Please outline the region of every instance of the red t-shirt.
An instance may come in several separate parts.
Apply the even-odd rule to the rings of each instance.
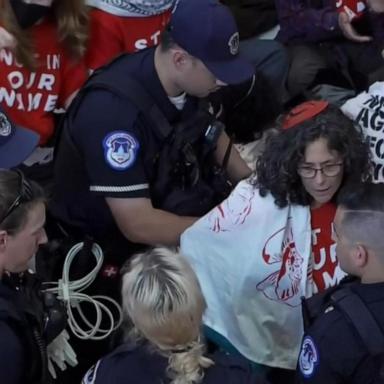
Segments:
[[[366,0],[336,0],[336,7],[339,12],[344,12],[348,14],[351,20],[359,17],[363,15],[364,11],[366,8]]]
[[[4,110],[15,123],[40,133],[40,144],[44,145],[54,132],[54,116],[52,111],[57,108],[63,108],[69,96],[82,86],[87,77],[87,71],[84,63],[72,61],[58,38],[55,22],[49,18],[31,28],[30,32],[37,56],[38,66],[34,73],[18,64],[12,52],[7,49],[0,50],[0,103]]]
[[[90,38],[86,61],[88,68],[93,69],[97,68],[105,64],[118,55],[122,53],[131,53],[158,44],[162,32],[170,19],[171,9],[158,15],[143,17],[127,17],[117,16],[98,9],[92,9],[90,17],[91,21]]]
[[[338,263],[336,256],[335,248],[336,244],[332,239],[332,224],[336,211],[336,206],[331,203],[327,203],[316,209],[311,210],[312,245],[313,263],[312,270],[312,274],[314,285],[314,292],[320,292],[331,286],[335,286],[337,283],[334,278],[335,270]]]

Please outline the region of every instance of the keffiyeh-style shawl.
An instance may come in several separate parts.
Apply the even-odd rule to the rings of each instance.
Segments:
[[[252,361],[270,366],[292,369],[296,367],[303,330],[301,311],[301,296],[312,296],[311,263],[311,240],[310,211],[308,207],[293,205],[282,208],[277,207],[272,196],[261,197],[255,187],[245,180],[240,183],[225,201],[199,220],[184,232],[181,239],[181,251],[189,260],[198,276],[207,304],[204,323],[227,339],[239,352]],[[340,269],[340,277],[344,275]]]

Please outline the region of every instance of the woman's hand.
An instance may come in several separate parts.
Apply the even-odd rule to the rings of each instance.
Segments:
[[[368,36],[361,35],[357,32],[352,24],[351,19],[351,18],[348,14],[344,12],[340,12],[339,15],[339,21],[338,19],[340,29],[345,37],[349,40],[360,43],[363,43],[368,42],[372,40],[372,37]]]

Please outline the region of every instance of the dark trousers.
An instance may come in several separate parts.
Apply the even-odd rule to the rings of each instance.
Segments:
[[[380,47],[375,42],[359,44],[347,41],[339,41],[341,42],[317,44],[300,44],[288,46],[289,68],[287,80],[287,90],[292,98],[306,91],[313,86],[319,84],[330,84],[362,91],[374,81],[384,80],[384,60],[382,56]]]
[[[244,57],[246,57],[255,67],[256,71],[262,73],[271,83],[275,90],[282,90],[286,80],[288,69],[288,59],[286,49],[281,43],[273,40],[262,40],[256,37],[251,38],[240,41],[240,51]]]

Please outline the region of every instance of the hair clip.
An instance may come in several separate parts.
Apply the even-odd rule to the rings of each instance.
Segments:
[[[314,117],[319,114],[328,107],[329,103],[326,101],[320,100],[322,101],[317,101],[311,100],[313,101],[307,101],[300,104],[295,107],[287,114],[283,117],[282,126],[283,129],[288,129],[306,121]]]
[[[195,342],[192,343],[194,344],[191,344],[185,347],[181,348],[171,349],[170,352],[176,354],[180,353],[184,353],[188,352],[194,348],[195,344]]]

